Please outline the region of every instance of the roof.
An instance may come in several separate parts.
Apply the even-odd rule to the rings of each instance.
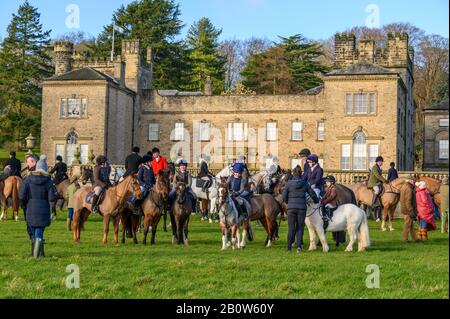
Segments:
[[[327,74],[328,76],[339,75],[389,75],[398,74],[395,72],[393,72],[388,69],[379,66],[369,62],[360,62],[351,65],[345,68],[331,71]]]
[[[84,67],[84,68],[73,70],[64,74],[58,75],[45,79],[47,81],[78,81],[99,80],[105,80],[112,83],[119,84],[115,79],[108,75],[98,71],[90,67]]]
[[[322,85],[315,87],[305,91],[300,94],[302,95],[314,95],[318,94],[323,90],[324,86]]]
[[[180,91],[177,90],[157,90],[158,94],[162,96],[199,96],[204,94],[201,92]]]
[[[447,99],[440,102],[425,108],[425,110],[449,110],[449,99]]]

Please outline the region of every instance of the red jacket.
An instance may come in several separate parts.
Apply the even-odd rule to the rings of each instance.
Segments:
[[[164,157],[160,155],[160,159],[158,163],[155,159],[156,158],[153,158],[152,163],[153,173],[154,171],[155,176],[159,174],[160,171],[164,172],[167,167],[168,166],[167,161]]]
[[[429,230],[433,230],[437,228],[434,219],[434,208],[431,196],[426,188],[416,188],[416,201],[418,214],[419,218],[425,221],[431,226]]]

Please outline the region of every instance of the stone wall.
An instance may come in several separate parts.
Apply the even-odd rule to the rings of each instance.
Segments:
[[[426,110],[424,114],[424,152],[423,150],[424,158],[424,170],[434,170],[438,169],[447,170],[449,169],[449,164],[448,159],[439,159],[439,140],[442,139],[449,139],[449,127],[439,127],[439,119],[449,118],[449,113],[445,110]]]

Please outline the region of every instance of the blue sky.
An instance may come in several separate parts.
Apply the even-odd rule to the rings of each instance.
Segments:
[[[210,18],[215,25],[223,29],[222,39],[236,38],[243,39],[253,36],[266,37],[272,40],[276,40],[278,35],[285,36],[300,33],[311,39],[319,39],[328,38],[338,31],[342,31],[352,26],[365,25],[368,18],[374,16],[375,11],[365,12],[372,4],[376,5],[375,10],[379,10],[379,21],[381,25],[393,22],[409,22],[423,29],[428,33],[438,34],[448,38],[449,22],[449,4],[447,0],[317,0],[179,0],[182,14],[181,18],[186,26],[183,31],[184,35],[189,25],[204,16]],[[122,4],[126,5],[132,0],[29,0],[31,4],[39,8],[41,15],[41,20],[46,30],[51,29],[53,37],[72,31],[83,31],[95,36],[101,31],[103,26],[111,21],[112,13]],[[6,34],[6,29],[11,17],[23,0],[0,0],[0,37],[4,38]],[[65,21],[69,15],[66,11],[67,5],[76,4],[80,11],[80,28],[68,28]]]

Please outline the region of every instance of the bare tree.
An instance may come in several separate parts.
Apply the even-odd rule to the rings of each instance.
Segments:
[[[85,44],[94,44],[95,42],[95,37],[92,36],[88,34],[83,31],[72,31],[74,32],[69,32],[62,35],[56,37],[54,40],[63,40],[72,42],[74,45]]]

